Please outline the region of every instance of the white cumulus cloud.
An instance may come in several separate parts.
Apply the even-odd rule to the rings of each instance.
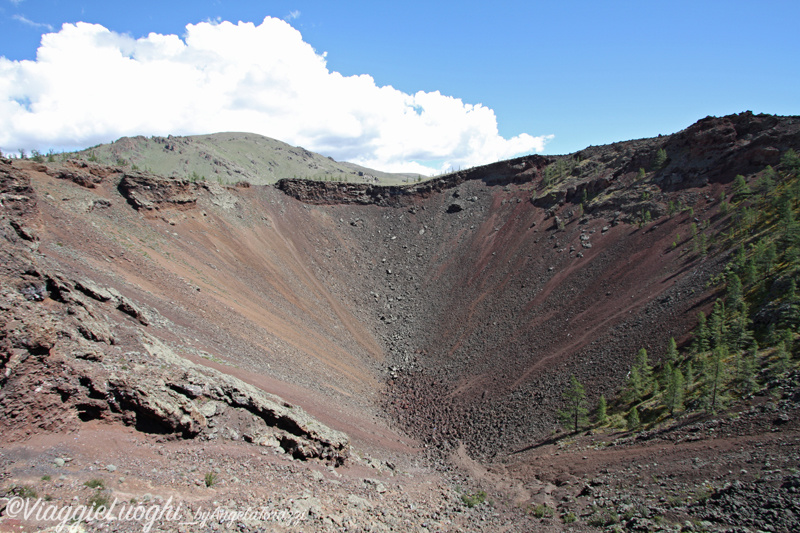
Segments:
[[[13,61],[0,56],[0,148],[11,153],[18,148],[36,149],[85,147],[127,135],[183,135],[229,131],[255,132],[329,155],[338,160],[352,161],[383,170],[431,172],[431,165],[441,168],[472,166],[543,149],[548,137],[522,134],[507,140],[498,134],[496,114],[489,108],[435,92],[404,93],[389,86],[378,86],[369,75],[344,76],[327,68],[325,57],[303,41],[301,34],[285,21],[268,17],[261,23],[204,22],[187,26],[185,36],[153,34],[137,39],[113,32],[100,25],[84,23],[64,24],[59,32],[44,34],[35,61]]]

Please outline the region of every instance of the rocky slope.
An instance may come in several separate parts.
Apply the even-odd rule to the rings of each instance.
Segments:
[[[711,305],[707,281],[723,267],[727,251],[711,247],[710,254],[698,254],[688,242],[693,223],[711,236],[721,223],[718,198],[737,174],[750,175],[778,161],[788,147],[800,148],[800,118],[744,115],[708,118],[674,135],[589,148],[568,156],[528,156],[404,187],[280,180],[275,187],[245,184],[230,186],[78,161],[43,165],[27,161],[2,160],[2,316],[0,402],[10,478],[44,466],[18,450],[28,441],[102,426],[113,432],[132,427],[145,437],[176,443],[172,455],[153,469],[185,464],[179,443],[211,443],[220,455],[274,449],[283,457],[326,462],[357,473],[373,454],[385,472],[388,462],[416,472],[424,450],[437,461],[450,456],[458,471],[432,475],[443,491],[434,493],[407,478],[382,497],[386,505],[351,503],[353,508],[378,509],[417,528],[457,529],[478,520],[488,529],[531,525],[526,506],[578,495],[579,481],[600,474],[600,463],[577,472],[574,463],[597,446],[599,437],[556,451],[546,446],[530,447],[551,433],[569,375],[579,376],[592,400],[616,392],[640,346],[659,358],[671,336],[684,341],[698,311]],[[490,487],[498,506],[467,515],[455,487]],[[530,470],[539,455],[576,476],[569,482]],[[323,488],[317,518],[339,528],[324,506],[335,506],[337,485]],[[394,504],[423,506],[425,515],[400,517]],[[578,512],[587,528],[593,501],[584,499]],[[637,473],[617,468],[613,482],[625,484]],[[398,495],[414,486],[417,500],[401,502]],[[796,426],[789,424],[780,436],[796,440]],[[729,490],[731,503],[752,486]],[[651,450],[636,448],[630,452],[652,460]],[[676,468],[686,457],[676,455],[667,468]],[[663,165],[655,165],[660,149],[668,156]],[[644,502],[647,487],[630,497]],[[561,519],[539,526],[561,529]],[[782,408],[793,417],[792,399]],[[89,463],[74,474],[89,475]]]
[[[215,436],[219,429],[262,444],[268,440],[296,457],[328,459],[340,463],[347,457],[347,437],[318,423],[290,404],[223,373],[193,364],[175,353],[147,331],[151,321],[148,314],[114,288],[101,287],[88,278],[72,279],[38,254],[40,243],[37,233],[42,221],[36,194],[29,176],[15,168],[8,159],[0,162],[0,194],[7,209],[3,235],[5,242],[3,267],[2,320],[0,327],[3,348],[2,407],[6,438],[12,439],[41,429],[56,430],[93,419],[116,420],[150,433],[174,433],[184,437]],[[109,170],[88,167],[88,174],[97,180],[84,179],[82,169],[60,169],[51,173],[58,179],[69,179],[83,187],[94,188],[111,174]],[[93,200],[86,208],[104,205]]]

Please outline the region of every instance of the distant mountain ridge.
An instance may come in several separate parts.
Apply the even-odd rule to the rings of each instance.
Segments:
[[[346,162],[340,162],[300,147],[295,147],[281,141],[253,133],[226,132],[205,135],[154,137],[123,137],[112,143],[95,146],[78,152],[79,157],[102,163],[133,167],[167,176],[232,183],[244,181],[255,185],[276,183],[280,179],[293,178],[343,182],[372,183],[391,185],[410,183],[418,179],[419,174],[400,174],[383,172]]]

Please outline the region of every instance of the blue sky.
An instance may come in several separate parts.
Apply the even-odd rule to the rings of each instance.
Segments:
[[[207,1],[69,2],[53,0],[0,0],[0,73],[13,82],[5,95],[0,81],[0,115],[20,117],[0,132],[0,150],[15,151],[16,145],[64,148],[107,141],[127,134],[161,134],[172,128],[176,134],[211,132],[214,127],[249,128],[336,157],[396,169],[410,161],[414,164],[464,166],[512,156],[513,150],[568,153],[587,146],[678,131],[705,116],[747,111],[800,115],[800,41],[798,1],[635,1],[419,2]],[[38,87],[62,78],[44,76],[23,59],[35,62],[43,33],[60,32],[64,23],[88,22],[109,30],[121,51],[134,46],[123,38],[146,39],[151,32],[186,39],[189,24],[232,22],[233,26],[208,38],[227,42],[250,31],[235,24],[243,20],[271,35],[285,31],[276,21],[261,25],[266,16],[288,22],[324,63],[332,89],[314,71],[314,61],[290,31],[284,35],[291,43],[252,41],[254,53],[279,54],[293,46],[292,62],[309,65],[307,81],[326,89],[294,99],[274,94],[272,67],[246,67],[236,91],[254,101],[283,102],[288,108],[272,112],[266,103],[255,109],[258,119],[202,122],[198,117],[162,120],[171,108],[167,106],[151,121],[104,118],[121,105],[118,101],[90,124],[105,126],[73,125],[79,119],[73,108],[93,102],[72,96],[55,97]],[[85,26],[51,45],[72,61],[70,69],[52,67],[61,76],[79,76],[99,63],[75,44]],[[70,106],[73,127],[48,128],[48,122],[63,120],[53,106]],[[315,128],[292,129],[285,111],[305,123],[322,116]],[[241,117],[248,104],[215,111],[215,116]],[[406,111],[386,112],[401,100],[418,114],[416,124]],[[371,103],[362,110],[346,98],[352,93]],[[86,90],[110,88],[91,76]],[[127,59],[143,58],[142,43]],[[203,72],[206,59],[200,58],[192,73]],[[133,72],[120,66],[119,76],[125,80]],[[396,90],[391,97],[378,89],[388,86]],[[198,90],[195,102],[200,106],[205,92]],[[34,115],[50,103],[49,114]],[[336,72],[352,83],[341,85]],[[144,89],[142,98],[158,99]]]

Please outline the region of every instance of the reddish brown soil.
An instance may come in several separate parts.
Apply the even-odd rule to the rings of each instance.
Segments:
[[[0,393],[5,410],[0,472],[6,487],[28,485],[62,503],[90,496],[81,484],[112,463],[124,474],[105,475],[113,494],[141,500],[143,494],[174,495],[196,506],[215,501],[241,505],[267,502],[273,511],[306,505],[303,525],[247,524],[239,529],[336,530],[592,530],[599,509],[633,509],[625,524],[645,527],[708,520],[702,527],[764,527],[766,516],[727,522],[718,514],[749,495],[789,494],[797,461],[796,399],[741,417],[755,422],[747,427],[712,419],[692,420],[698,429],[677,428],[646,441],[623,434],[568,437],[548,443],[566,382],[573,373],[585,384],[591,400],[615,394],[640,346],[658,361],[671,335],[684,343],[697,311],[708,308],[713,297],[705,283],[725,265],[726,251],[713,248],[705,258],[691,250],[689,225],[708,221],[710,235],[726,224],[716,215],[719,195],[737,172],[749,173],[776,162],[788,146],[800,146],[800,121],[745,115],[703,121],[674,136],[590,148],[581,153],[582,162],[553,194],[545,194],[541,169],[556,158],[525,158],[463,173],[415,190],[361,190],[357,187],[283,186],[294,198],[273,187],[228,187],[182,183],[144,176],[125,185],[121,169],[73,169],[64,175],[33,162],[6,162],[27,186],[13,192],[31,201],[4,201],[3,228],[9,244],[2,288],[10,303],[40,283],[17,262],[115,290],[142,310],[146,321],[113,309],[97,320],[107,324],[115,343],[93,342],[104,350],[103,361],[60,361],[54,354],[58,336],[4,351],[3,363],[28,354]],[[70,369],[105,375],[142,362],[138,339],[146,332],[183,358],[222,371],[299,406],[323,423],[351,436],[351,460],[333,471],[316,462],[302,463],[237,438],[200,441],[133,431],[112,415],[83,416],[47,386]],[[43,299],[27,301],[20,313],[33,324],[58,323],[62,306],[45,292]],[[649,165],[660,146],[670,153],[669,165],[637,183],[636,170]],[[493,504],[467,508],[460,495],[485,490]],[[691,498],[707,481],[718,498],[700,506]],[[539,520],[528,506],[545,503],[560,515]],[[201,479],[208,469],[220,469],[220,484],[207,490]],[[692,207],[694,212],[665,216],[670,199]],[[650,210],[654,222],[636,225],[636,216]],[[584,190],[593,197],[582,214],[578,205]],[[788,416],[789,424],[772,424],[777,411]],[[65,468],[52,466],[58,457],[74,458]],[[563,521],[573,511],[578,522]]]

